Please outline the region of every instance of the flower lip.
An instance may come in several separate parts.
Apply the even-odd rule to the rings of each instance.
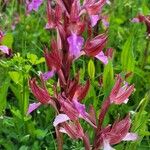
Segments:
[[[81,36],[79,36],[74,33],[72,33],[72,35],[67,38],[67,40],[69,44],[69,49],[70,55],[74,56],[75,58],[80,56],[81,54],[81,50],[84,42],[84,38]]]
[[[4,53],[8,55],[9,55],[9,48],[8,47],[4,45],[0,45],[0,50]]]
[[[41,103],[39,102],[37,103],[33,103],[29,105],[27,114],[30,114],[31,113],[41,105]]]
[[[54,127],[55,127],[59,124],[69,120],[71,119],[65,114],[60,114],[58,115],[57,115],[53,123]]]
[[[33,0],[30,2],[27,0],[26,0],[27,10],[29,12],[31,12],[33,10],[37,12],[40,6],[43,2],[43,0]]]

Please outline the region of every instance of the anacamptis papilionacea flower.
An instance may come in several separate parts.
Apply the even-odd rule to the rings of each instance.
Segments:
[[[113,104],[119,105],[123,103],[127,103],[129,97],[132,93],[134,89],[134,86],[124,82],[120,75],[117,75],[116,82],[109,95],[103,102],[99,116],[99,118],[96,117],[94,108],[91,104],[88,111],[83,103],[83,100],[87,94],[90,86],[90,80],[87,80],[84,85],[80,84],[80,73],[78,72],[75,77],[71,77],[71,64],[83,55],[95,58],[101,61],[105,66],[108,62],[110,49],[105,54],[104,49],[108,40],[107,31],[108,26],[109,28],[108,17],[102,14],[102,8],[106,5],[111,3],[107,0],[84,0],[82,3],[78,0],[56,0],[52,7],[52,0],[47,0],[47,23],[45,28],[56,33],[56,37],[51,40],[51,50],[45,49],[44,54],[46,62],[48,68],[48,72],[42,73],[40,76],[41,82],[41,86],[38,85],[35,78],[29,80],[29,85],[33,94],[39,102],[30,104],[28,111],[29,114],[43,104],[50,105],[56,110],[56,117],[53,123],[58,137],[62,132],[74,139],[82,139],[86,150],[91,150],[89,149],[97,150],[101,148],[105,150],[112,150],[111,145],[117,144],[122,141],[135,140],[137,139],[137,134],[129,132],[131,124],[130,116],[129,114],[123,119],[118,118],[112,125],[103,126],[103,121],[110,106]],[[95,132],[95,137],[92,145],[86,132],[80,124],[80,119],[82,119],[93,127]],[[56,75],[58,78],[58,82],[53,87],[54,91],[54,95],[50,95],[45,83]],[[97,28],[101,22],[106,29],[103,33],[99,34]],[[37,11],[37,7],[33,6],[37,1],[28,4]],[[58,138],[58,149],[62,149],[60,138]],[[42,1],[38,2],[39,7]],[[60,90],[58,91],[58,86]]]

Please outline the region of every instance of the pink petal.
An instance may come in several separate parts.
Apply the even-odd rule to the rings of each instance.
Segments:
[[[42,74],[42,76],[44,80],[48,80],[48,79],[53,77],[55,73],[55,71],[53,70],[46,72]]]
[[[112,148],[108,141],[109,140],[104,140],[103,145],[103,150],[114,150],[116,149]]]
[[[2,46],[1,44],[0,49],[3,53],[5,53],[9,55],[9,48],[7,46],[3,45]]]
[[[66,130],[65,129],[61,127],[59,131],[62,133],[68,134]]]
[[[43,0],[32,0],[32,2],[28,3],[30,2],[26,2],[27,4],[27,8],[28,12],[29,12],[33,11],[31,10],[38,11],[39,6],[43,3]]]
[[[81,54],[81,50],[84,42],[84,38],[81,36],[79,36],[73,33],[72,35],[67,38],[67,40],[69,44],[69,51],[72,56],[75,56],[75,58],[80,56]]]
[[[39,6],[43,3],[43,0],[33,0],[33,10],[38,11]]]
[[[108,57],[101,51],[100,53],[95,56],[95,57],[101,61],[106,65],[108,62]]]
[[[80,114],[84,117],[85,115],[86,117],[86,110],[85,105],[82,104],[77,101],[77,99],[73,99],[73,102],[74,106],[79,113]]]
[[[29,105],[27,114],[29,114],[36,109],[41,105],[40,101],[39,103],[33,103]]]
[[[55,127],[59,124],[64,122],[68,120],[70,120],[70,118],[65,114],[60,114],[58,115],[57,115],[53,123],[54,127]]]
[[[138,139],[138,135],[134,133],[127,133],[127,134],[123,139],[123,141],[134,141]]]
[[[90,15],[90,18],[92,27],[94,27],[97,23],[99,19],[99,15]]]
[[[139,23],[140,22],[139,18],[134,18],[130,21],[134,23]]]

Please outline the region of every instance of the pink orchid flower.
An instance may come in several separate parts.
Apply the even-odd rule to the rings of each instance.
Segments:
[[[31,12],[33,10],[37,12],[39,8],[43,2],[43,0],[32,0],[31,2],[28,0],[26,0],[27,10],[29,12]]]
[[[138,137],[136,133],[129,132],[129,130],[131,126],[131,124],[130,115],[128,115],[122,120],[117,119],[114,123],[113,125],[109,125],[102,129],[100,133],[97,136],[95,144],[95,148],[98,148],[99,146],[103,147],[104,150],[115,150],[110,146],[120,143],[122,141],[134,141],[138,139]]]
[[[128,102],[128,98],[132,93],[134,90],[134,85],[128,85],[128,83],[123,83],[123,82],[119,74],[117,77],[117,78],[116,82],[110,94],[110,102],[115,104],[119,104],[126,103]],[[123,87],[122,85],[123,84]]]

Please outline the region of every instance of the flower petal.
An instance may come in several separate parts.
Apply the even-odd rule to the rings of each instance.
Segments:
[[[0,49],[3,53],[5,53],[9,55],[9,48],[7,46],[3,45],[2,46],[1,44]]]
[[[55,73],[55,71],[53,70],[46,72],[42,74],[42,76],[44,80],[48,80],[48,79],[53,77]]]
[[[79,113],[80,114],[84,117],[86,116],[86,110],[85,105],[82,104],[77,101],[77,99],[73,99],[73,102],[74,106]]]
[[[43,0],[32,0],[32,2],[28,3],[30,2],[26,2],[27,4],[27,11],[30,12],[33,10],[36,11],[38,11],[39,6],[43,3]]]
[[[29,114],[36,109],[41,105],[40,101],[39,103],[33,103],[29,105],[27,114]]]
[[[127,133],[127,134],[123,139],[123,141],[134,141],[138,139],[138,135],[134,133]]]
[[[134,23],[139,23],[140,22],[139,18],[134,18],[130,21]]]
[[[99,15],[90,15],[90,18],[92,27],[94,27],[97,23],[99,19]]]
[[[67,38],[67,40],[69,44],[69,51],[72,56],[79,57],[80,56],[82,47],[84,42],[84,38],[81,36],[77,36],[77,35],[73,33],[72,35]]]
[[[55,127],[59,124],[64,122],[68,120],[70,120],[70,118],[65,114],[60,114],[58,115],[57,115],[53,123],[54,127]]]
[[[62,133],[68,134],[66,130],[62,127],[61,127],[59,131]]]
[[[103,150],[114,150],[116,149],[112,148],[108,141],[109,140],[104,140],[103,145]]]
[[[95,56],[95,57],[101,61],[106,65],[108,62],[108,57],[101,51],[100,53]]]

